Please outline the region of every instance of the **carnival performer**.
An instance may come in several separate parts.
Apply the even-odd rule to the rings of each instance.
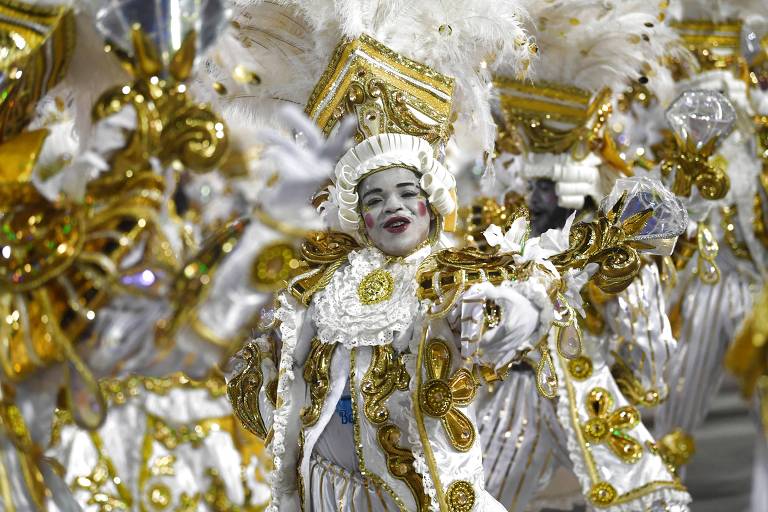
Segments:
[[[307,239],[301,253],[310,270],[292,280],[280,295],[273,322],[243,348],[227,383],[234,410],[249,429],[268,440],[274,456],[271,510],[477,510],[506,510],[486,489],[483,461],[485,448],[478,437],[477,389],[486,377],[504,370],[530,352],[539,351],[536,386],[549,398],[555,399],[558,382],[569,382],[564,361],[578,357],[580,346],[568,336],[579,330],[569,302],[587,278],[578,270],[589,261],[589,248],[569,249],[568,229],[528,241],[526,219],[519,218],[509,232],[488,240],[499,247],[497,255],[444,249],[441,232],[454,226],[456,209],[455,179],[435,156],[447,137],[451,81],[420,64],[404,58],[366,35],[340,45],[328,69],[311,96],[306,112],[328,133],[346,108],[357,118],[359,142],[330,167],[332,184],[315,197],[329,229]],[[687,495],[668,473],[661,459],[649,453],[636,468],[651,485],[639,499],[674,505],[687,503]],[[274,136],[269,150],[280,164],[305,162],[301,140],[317,140],[319,130],[293,115],[293,129],[301,138]],[[614,412],[613,389],[600,391],[589,378],[579,395],[559,400],[559,404],[588,402],[587,393],[596,394],[598,419]],[[637,499],[636,493],[625,496],[622,482],[618,491],[596,472],[592,500],[600,505],[627,503]],[[613,197],[611,219],[633,219],[620,193],[637,193],[631,186]],[[367,88],[378,79],[386,94],[362,95],[349,107],[343,99]],[[640,418],[620,406],[616,413],[627,417],[617,428],[635,429]],[[407,89],[387,76],[393,65],[409,79]],[[430,107],[413,99],[426,89],[439,100]],[[598,270],[597,275],[616,285],[633,277],[608,278]],[[408,109],[409,117],[391,106],[392,100]],[[567,434],[573,436],[584,427],[573,424]],[[631,451],[634,463],[644,455],[619,445]],[[561,327],[551,337],[552,322]]]

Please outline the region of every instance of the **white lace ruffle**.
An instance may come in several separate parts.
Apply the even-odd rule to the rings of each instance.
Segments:
[[[293,371],[294,357],[293,357],[297,341],[297,327],[295,321],[295,309],[287,296],[281,294],[279,298],[279,307],[275,313],[275,317],[281,321],[280,330],[282,345],[279,368],[277,394],[281,399],[273,414],[273,437],[269,447],[273,457],[273,469],[268,477],[271,493],[271,502],[265,512],[279,512],[280,500],[287,486],[285,482],[285,468],[283,468],[283,458],[285,451],[285,436],[287,427],[288,417],[292,404],[290,389],[295,376]],[[292,471],[289,467],[286,471]]]
[[[382,252],[374,248],[367,248],[349,253],[349,265],[336,272],[328,286],[315,296],[312,314],[314,322],[317,327],[319,339],[324,343],[340,343],[349,348],[360,346],[380,345],[393,342],[394,332],[400,332],[408,328],[419,308],[419,302],[416,296],[416,288],[415,273],[420,262],[430,249],[415,254],[406,261],[390,263],[385,269],[393,278],[394,288],[390,299],[375,304],[365,305],[361,303],[358,294],[358,288],[362,280],[373,271],[385,267],[386,257]]]

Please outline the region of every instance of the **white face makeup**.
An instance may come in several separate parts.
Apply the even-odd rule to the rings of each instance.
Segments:
[[[432,217],[424,191],[419,187],[419,180],[414,172],[401,167],[394,167],[369,175],[361,181],[357,190],[363,219],[368,237],[375,246],[387,255],[396,256],[404,256],[409,254],[428,238]]]

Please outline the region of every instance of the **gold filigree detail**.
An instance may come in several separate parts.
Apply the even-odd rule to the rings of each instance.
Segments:
[[[751,260],[751,255],[749,249],[746,244],[738,240],[736,233],[737,231],[734,219],[738,214],[738,205],[732,205],[730,206],[723,206],[720,208],[721,214],[721,226],[723,230],[723,237],[735,256],[742,259]]]
[[[594,151],[601,153],[605,161],[624,173],[631,175],[630,167],[617,150],[613,140],[604,128],[612,112],[611,91],[606,88],[597,93],[561,84],[544,82],[533,84],[519,80],[497,77],[493,83],[500,92],[500,102],[505,122],[505,133],[508,140],[511,133],[517,133],[516,139],[530,151],[538,153],[571,153],[575,159],[581,160]]]
[[[163,66],[159,59],[160,54],[148,36],[138,26],[133,29],[132,36],[135,58],[126,62],[136,79],[133,83],[117,86],[105,91],[93,107],[93,117],[96,122],[131,106],[136,110],[138,123],[126,147],[116,155],[111,163],[112,173],[121,177],[149,167],[149,156],[157,158],[164,166],[178,160],[186,169],[198,172],[209,171],[223,162],[228,148],[227,128],[220,117],[207,106],[196,102],[189,96],[187,86],[181,82],[188,78],[195,55],[195,46],[196,35],[194,30],[187,33],[180,47],[171,59],[168,79],[159,79],[158,75]]]
[[[570,230],[569,249],[552,257],[551,260],[561,273],[566,270],[574,268],[582,268],[590,263],[598,263],[598,270],[591,279],[601,291],[607,293],[618,293],[626,288],[636,277],[642,265],[638,250],[648,248],[648,245],[640,241],[634,241],[629,238],[640,232],[653,213],[650,208],[632,215],[622,221],[621,217],[627,197],[626,191],[608,212],[600,212],[598,219],[589,223],[578,223]]]
[[[616,490],[609,482],[599,482],[591,487],[589,494],[590,501],[599,506],[607,506],[614,502],[618,495]]]
[[[310,395],[310,405],[302,408],[300,415],[304,428],[315,424],[319,418],[330,387],[330,373],[331,359],[338,344],[330,344],[322,343],[318,338],[312,339],[311,348],[303,372],[303,376],[305,381],[309,387]]]
[[[245,346],[238,356],[243,362],[243,367],[227,384],[227,394],[234,413],[246,429],[261,439],[265,439],[267,435],[266,427],[259,406],[259,397],[264,383],[263,374],[261,367],[262,355],[256,342],[252,341]]]
[[[375,424],[381,424],[389,418],[389,412],[386,406],[386,401],[395,390],[407,391],[410,378],[401,359],[396,353],[391,344],[387,345],[379,345],[372,348],[372,358],[369,368],[362,380],[360,388],[364,399],[364,412],[369,421]]]
[[[731,70],[738,77],[746,77],[746,63],[739,53],[741,41],[742,20],[734,20],[713,21],[708,19],[684,19],[671,21],[670,26],[679,34],[680,38],[690,52],[695,56],[698,63],[700,72],[715,70]]]
[[[388,471],[396,478],[403,481],[408,487],[413,495],[416,502],[418,512],[429,510],[430,501],[423,488],[423,478],[414,468],[415,459],[411,451],[398,446],[402,432],[394,425],[388,424],[377,429],[377,438],[385,454]]]
[[[451,483],[448,488],[446,493],[447,503],[451,512],[470,512],[475,504],[476,498],[476,494],[471,483],[466,481],[458,480]]]
[[[314,88],[305,110],[309,117],[317,123],[326,134],[330,133],[343,116],[353,112],[358,120],[358,140],[384,132],[409,134],[425,139],[432,144],[445,143],[450,133],[449,128],[454,80],[426,66],[406,58],[388,48],[368,35],[364,34],[350,41],[343,41],[337,48],[327,68]]]
[[[376,269],[368,274],[363,278],[358,286],[357,292],[360,302],[364,305],[370,305],[386,301],[390,299],[394,290],[394,279],[390,272],[383,269]]]
[[[460,368],[449,377],[452,367],[452,357],[449,347],[442,339],[432,339],[427,343],[425,363],[428,379],[421,387],[419,391],[419,399],[422,410],[427,414],[440,419],[444,427],[449,440],[455,449],[464,452],[470,449],[476,437],[476,433],[473,424],[458,408],[468,406],[475,396],[478,385],[471,372],[465,368]]]
[[[586,398],[586,407],[589,418],[581,427],[587,441],[594,444],[601,443],[606,443],[612,452],[626,463],[636,463],[643,455],[642,446],[637,440],[625,433],[639,424],[640,420],[640,413],[634,406],[624,406],[612,411],[614,404],[613,398],[608,391],[603,388],[597,387],[591,390]]]
[[[396,504],[400,512],[405,512],[407,510],[403,501],[391,488],[383,479],[376,474],[371,472],[367,467],[364,455],[360,429],[361,423],[356,385],[356,371],[357,349],[353,348],[350,353],[350,369],[349,380],[353,418],[353,430],[355,450],[360,468],[360,473],[365,480],[369,480],[381,488],[385,490]],[[420,502],[418,496],[414,494],[415,501],[418,507]],[[396,446],[399,438],[393,440]],[[394,432],[386,439],[392,440],[391,436]],[[407,454],[402,454],[402,456],[407,458]],[[421,482],[421,477],[419,474],[419,479]]]
[[[587,379],[592,375],[593,369],[593,365],[591,359],[582,355],[568,362],[568,370],[574,379],[581,380]]]

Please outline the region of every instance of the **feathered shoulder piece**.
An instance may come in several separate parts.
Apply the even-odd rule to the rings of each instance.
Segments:
[[[310,234],[302,244],[300,254],[303,261],[310,268],[292,280],[288,285],[288,290],[294,297],[305,305],[309,304],[314,294],[326,287],[336,270],[346,261],[348,253],[361,247],[352,237],[342,233],[329,231],[318,231]]]

